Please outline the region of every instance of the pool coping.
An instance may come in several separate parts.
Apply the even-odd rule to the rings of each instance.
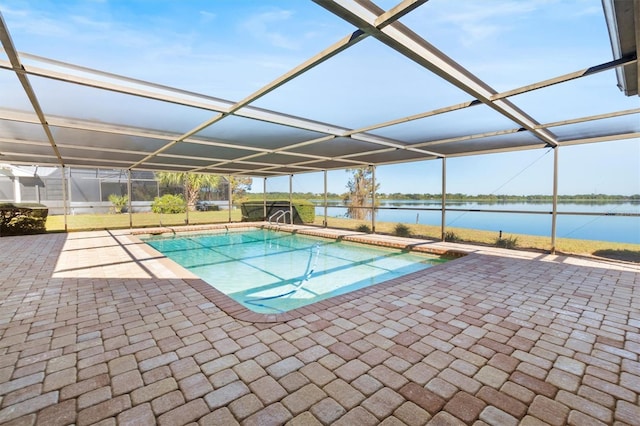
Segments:
[[[423,270],[414,272],[341,295],[334,296],[305,306],[281,313],[267,314],[254,312],[220,291],[144,242],[139,236],[146,235],[155,235],[204,232],[214,230],[237,229],[268,229],[299,234],[385,247],[455,258],[471,255],[466,251],[425,245],[435,243],[424,240],[415,241],[408,243],[406,239],[377,234],[368,234],[352,231],[291,225],[280,226],[262,222],[242,222],[237,223],[170,227],[148,228],[131,231],[128,238],[138,245],[149,255],[175,274],[228,315],[238,320],[254,323],[271,323],[286,322],[323,311],[346,302],[360,298],[383,289],[439,269],[449,262],[433,266]]]

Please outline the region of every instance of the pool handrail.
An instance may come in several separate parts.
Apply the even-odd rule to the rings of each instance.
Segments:
[[[272,221],[274,220],[276,225],[277,224],[278,224],[281,218],[283,219],[283,224],[286,224],[286,218],[287,214],[291,215],[291,212],[286,210],[278,210],[278,211],[271,215],[268,219],[270,225],[273,225]]]

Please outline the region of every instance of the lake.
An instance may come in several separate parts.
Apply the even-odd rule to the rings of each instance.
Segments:
[[[558,213],[602,213],[597,216],[590,216],[570,214],[558,214],[556,237],[640,244],[640,216],[614,216],[610,214],[640,214],[640,202],[601,203],[571,202],[572,203],[558,203]],[[447,201],[446,227],[470,228],[496,232],[496,237],[502,229],[504,237],[513,234],[521,234],[547,236],[551,236],[551,214],[518,214],[495,212],[473,212],[453,211],[448,209],[476,210],[523,211],[552,212],[552,203],[504,203]],[[410,224],[420,224],[440,226],[441,210],[416,210],[420,209],[440,209],[441,203],[436,201],[381,200],[379,209],[376,215],[376,221]],[[328,217],[345,217],[347,210],[340,200],[329,200]],[[316,215],[322,217],[324,213],[323,200],[312,200],[316,205]]]

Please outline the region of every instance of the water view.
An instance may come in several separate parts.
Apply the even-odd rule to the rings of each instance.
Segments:
[[[603,203],[572,202],[558,204],[557,237],[578,239],[640,244],[640,217],[634,215],[640,214],[640,202],[627,201],[618,203],[611,202]],[[525,202],[515,203],[465,202],[447,201],[446,226],[453,227],[477,229],[506,234],[523,234],[543,236],[551,236],[551,214],[511,213],[511,211],[523,211],[552,212],[552,204]],[[440,226],[441,216],[440,201],[381,200],[376,220],[382,222],[433,225]],[[341,200],[330,200],[327,212],[329,217],[345,217],[347,210]],[[316,216],[324,216],[323,200],[313,200],[316,205]],[[602,214],[597,216],[572,214],[567,213],[595,213]],[[457,211],[455,210],[492,210],[501,212]]]

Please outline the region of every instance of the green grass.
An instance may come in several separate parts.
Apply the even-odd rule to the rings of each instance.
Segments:
[[[600,256],[613,259],[640,263],[640,244],[633,244],[561,238],[556,238],[556,251],[563,253]],[[110,229],[125,229],[130,227],[128,214],[88,214],[84,215],[67,215],[67,230],[72,231]],[[164,226],[179,226],[185,224],[186,214],[133,213],[132,218],[132,227],[137,228]],[[494,246],[498,236],[495,232],[451,227],[446,230],[456,236],[456,242]],[[503,238],[517,238],[517,249],[549,251],[551,247],[550,238],[520,234],[506,235]],[[189,212],[189,224],[229,223],[229,210],[220,211]],[[357,230],[370,226],[370,221],[327,217],[328,226],[334,228]],[[411,224],[411,237],[440,240],[441,230],[439,226]],[[46,229],[50,232],[64,231],[64,216],[56,215],[47,217]],[[386,222],[376,222],[376,233],[394,235],[398,223]],[[231,211],[231,222],[241,221],[241,211],[236,209]],[[317,216],[314,225],[322,226],[323,216]]]
[[[67,215],[67,230],[72,231],[92,230],[105,229],[116,229],[129,228],[129,214],[84,214],[82,215]],[[158,214],[150,213],[135,213],[131,215],[132,219],[132,226],[138,228],[164,226],[177,226],[186,224],[186,216],[184,213],[178,214]],[[204,212],[200,211],[189,212],[189,224],[197,224],[224,223],[229,221],[229,210],[221,211],[208,211]],[[64,231],[64,215],[57,215],[47,217],[46,227],[48,232]],[[231,221],[236,222],[241,221],[241,214],[240,210],[231,210]]]
[[[562,253],[596,256],[632,262],[640,262],[640,244],[635,244],[561,238],[556,238],[556,251]],[[446,230],[455,234],[456,242],[494,246],[499,235],[495,232],[463,228],[447,227]],[[547,251],[551,249],[550,237],[545,237],[521,234],[503,235],[503,238],[517,238],[517,248],[526,250]],[[411,237],[440,240],[441,236],[441,226],[411,224]],[[361,224],[370,224],[370,221],[356,220],[327,217],[328,227],[356,230]],[[395,235],[395,223],[387,222],[376,222],[376,233]],[[323,217],[316,217],[315,225],[322,225]]]

